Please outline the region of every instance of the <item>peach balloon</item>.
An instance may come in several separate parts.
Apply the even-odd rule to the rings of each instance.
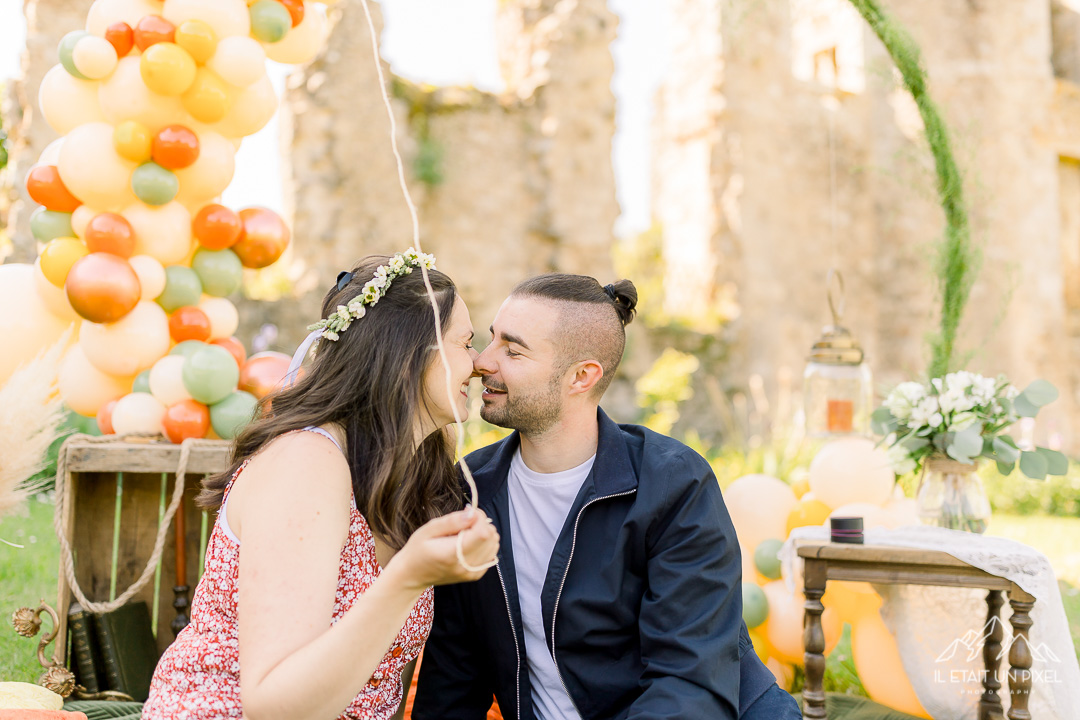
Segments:
[[[118,60],[117,51],[111,43],[103,38],[91,35],[84,37],[76,43],[72,51],[72,61],[78,71],[92,80],[102,79],[110,74],[116,67]]]
[[[141,435],[164,434],[162,423],[166,411],[166,407],[150,393],[131,393],[122,397],[113,408],[111,417],[113,429],[117,435],[137,434]]]
[[[34,265],[10,263],[0,266],[0,306],[6,310],[0,317],[0,386],[4,383],[17,368],[56,342],[71,323],[53,314],[35,290]]]
[[[96,0],[91,4],[87,15],[86,30],[91,34],[100,37],[104,37],[109,26],[117,22],[124,22],[133,28],[143,16],[160,13],[160,3],[149,0]]]
[[[90,220],[102,212],[101,211],[83,204],[78,207],[72,214],[71,221],[72,229],[77,237],[84,239],[86,228]]]
[[[287,372],[291,357],[280,352],[266,351],[252,356],[246,361],[241,371],[238,384],[238,389],[251,393],[259,400],[282,386],[282,382]]]
[[[219,42],[214,55],[207,61],[207,66],[216,72],[223,80],[236,87],[248,87],[266,74],[266,53],[259,42],[248,36],[235,36],[223,39]]]
[[[784,540],[787,536],[786,525],[788,517],[797,501],[794,493],[786,483],[774,477],[758,474],[753,474],[738,478],[723,491],[723,496],[744,553],[752,557],[753,551],[761,541],[772,538]]]
[[[139,301],[141,293],[138,277],[126,259],[104,252],[93,252],[73,263],[64,285],[67,296],[74,310],[83,318],[95,323],[115,323],[129,313]]]
[[[177,200],[187,206],[203,204],[220,196],[232,180],[235,169],[235,150],[228,139],[216,132],[207,131],[199,134],[200,149],[198,158],[188,167],[175,171],[180,184]]]
[[[38,105],[47,124],[58,134],[66,135],[80,125],[105,121],[105,116],[99,102],[99,81],[77,79],[66,71],[61,65],[57,64],[46,73],[40,85],[38,96]]]
[[[823,605],[835,612],[842,622],[855,623],[864,613],[875,612],[880,608],[882,602],[880,596],[875,592],[870,584],[864,582],[842,581],[833,580],[827,583],[825,594],[822,599]]]
[[[106,123],[94,122],[78,126],[68,134],[61,149],[58,165],[60,175],[67,188],[84,203],[105,210],[111,210],[136,200],[130,185],[131,174],[136,165],[120,156],[116,151],[112,140],[114,127]]]
[[[251,32],[250,15],[245,2],[241,0],[165,0],[161,13],[165,18],[177,26],[188,20],[196,19],[206,23],[219,39],[235,36],[246,36]]]
[[[64,289],[51,283],[41,270],[39,256],[34,263],[34,285],[40,299],[52,314],[66,322],[72,322],[81,321],[81,319],[71,306]]]
[[[810,487],[818,499],[833,508],[850,503],[867,503],[880,506],[889,500],[895,483],[895,476],[885,450],[875,446],[873,441],[863,438],[845,438],[832,441],[825,445],[811,461],[809,472]]]
[[[264,45],[267,57],[277,62],[288,64],[301,64],[313,59],[323,46],[328,34],[328,23],[324,8],[312,3],[307,3],[302,21],[290,30],[279,42]]]
[[[851,503],[835,508],[828,517],[862,517],[864,530],[888,528],[889,524],[888,519],[883,507],[867,503]]]
[[[884,506],[883,511],[885,515],[885,525],[891,529],[919,524],[916,500],[909,498],[901,498],[892,500]]]
[[[871,699],[879,703],[908,714],[926,718],[930,717],[919,701],[904,668],[895,639],[888,630],[878,611],[864,614],[852,623],[851,642],[852,655],[859,678]],[[933,673],[933,663],[924,665],[926,673]]]
[[[62,148],[64,138],[61,137],[49,143],[41,153],[38,160],[37,164],[52,165],[57,165],[59,158],[60,149]]]
[[[191,252],[193,243],[191,225],[191,215],[182,204],[175,200],[160,206],[152,207],[140,202],[135,203],[125,208],[121,213],[128,221],[134,230],[136,239],[135,255],[149,255],[165,266],[182,263]]]
[[[164,310],[154,302],[140,301],[128,315],[118,322],[109,324],[84,323],[80,335],[80,342],[90,362],[102,372],[118,375],[135,375],[144,370],[151,368],[156,361],[169,351],[170,339],[167,316]]]
[[[167,355],[157,361],[150,370],[149,381],[151,394],[166,406],[191,398],[190,393],[185,388],[182,377],[183,366],[186,359],[183,355]]]
[[[289,228],[276,213],[266,208],[254,207],[242,209],[239,214],[244,229],[240,238],[231,248],[237,255],[245,267],[257,269],[268,266],[278,260],[288,245],[290,237]]]
[[[786,691],[790,691],[792,683],[794,679],[794,666],[788,663],[784,663],[774,657],[770,657],[764,661],[766,667],[774,676],[779,687]]]
[[[234,98],[231,109],[221,121],[214,126],[216,131],[227,137],[243,137],[253,134],[264,127],[276,113],[278,105],[278,99],[272,83],[265,73],[260,79],[251,85],[240,90]]]
[[[234,304],[226,298],[208,296],[204,295],[198,306],[206,315],[210,321],[211,328],[210,335],[210,340],[232,337],[239,325],[239,314]]]
[[[121,59],[113,73],[101,85],[99,96],[102,111],[109,122],[115,125],[132,120],[144,125],[151,134],[170,124],[181,124],[189,126],[189,118],[178,95],[164,95],[153,92],[144,82],[141,71],[141,56],[133,54]]]
[[[146,301],[154,300],[164,291],[167,280],[166,273],[162,264],[152,257],[145,255],[137,255],[130,258],[129,262],[139,279],[141,288],[141,300]]]
[[[759,629],[771,647],[773,655],[783,662],[802,665],[804,659],[803,636],[803,625],[805,596],[800,592],[789,592],[784,579],[766,583],[762,588],[768,601],[769,613],[763,627]],[[822,626],[825,638],[825,655],[829,654],[839,641],[843,627],[843,622],[836,612],[827,607],[822,615]]]
[[[81,415],[92,417],[109,401],[118,399],[130,391],[133,381],[132,377],[115,376],[102,372],[88,361],[81,343],[72,347],[62,361],[58,376],[58,388],[61,396],[70,408]]]

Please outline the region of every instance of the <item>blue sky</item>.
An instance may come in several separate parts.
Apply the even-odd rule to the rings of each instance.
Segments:
[[[652,100],[667,63],[669,22],[664,3],[653,0],[609,0],[609,6],[620,18],[619,35],[612,49],[617,67],[613,85],[617,100],[617,130],[613,153],[618,195],[623,212],[616,226],[616,234],[627,235],[646,229],[650,225],[649,132],[652,114]],[[494,37],[495,0],[382,0],[385,23],[382,41],[383,53],[397,75],[437,85],[468,84],[491,91],[503,88],[497,67]],[[257,204],[282,209],[281,183],[267,183],[266,178],[280,177],[276,119],[259,133],[245,140],[238,155],[236,177],[224,196],[228,204],[238,206]],[[25,39],[25,23],[18,0],[0,0],[0,80],[16,76]],[[272,65],[270,73],[280,92],[291,66]]]

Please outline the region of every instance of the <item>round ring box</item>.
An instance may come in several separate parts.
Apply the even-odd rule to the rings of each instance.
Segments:
[[[830,517],[831,537],[832,542],[852,544],[863,544],[864,540],[863,531],[863,517]]]

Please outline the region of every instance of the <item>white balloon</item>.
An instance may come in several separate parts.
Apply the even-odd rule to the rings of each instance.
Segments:
[[[186,20],[195,19],[200,20],[211,27],[219,40],[232,36],[247,36],[250,32],[250,14],[245,0],[165,0],[161,14],[177,27]]]
[[[102,82],[99,91],[100,108],[109,122],[115,125],[127,120],[134,120],[146,126],[152,134],[169,125],[178,124],[189,126],[192,119],[183,106],[180,96],[159,95],[148,88],[142,78],[140,70],[140,56],[130,55],[121,59],[112,74]]]
[[[60,135],[65,135],[83,124],[103,122],[106,118],[99,102],[99,81],[76,79],[59,64],[48,70],[41,83],[38,96],[38,103],[43,116],[50,127]]]
[[[73,309],[63,288],[58,287],[48,280],[40,269],[40,257],[34,261],[34,285],[38,295],[47,309],[58,318],[65,322],[80,322],[81,318]]]
[[[103,373],[89,362],[80,343],[73,346],[64,357],[58,375],[58,388],[61,396],[70,408],[81,415],[93,417],[104,404],[121,397],[131,390],[133,377],[119,377]]]
[[[239,315],[235,306],[232,302],[225,298],[204,295],[198,306],[207,316],[211,325],[211,340],[231,337],[236,331],[239,324]]]
[[[76,43],[72,51],[72,61],[78,71],[92,80],[100,79],[109,75],[115,68],[118,62],[117,52],[112,44],[103,38],[91,35],[85,36]]]
[[[222,39],[217,45],[214,55],[205,64],[228,83],[237,87],[247,87],[266,75],[266,54],[259,42],[248,36],[235,36]]]
[[[63,143],[64,138],[62,137],[53,141],[46,146],[39,157],[37,164],[44,165],[55,165],[58,163],[60,151]]]
[[[141,292],[141,300],[151,301],[158,297],[164,291],[167,281],[166,273],[162,264],[154,258],[148,255],[136,255],[128,259],[140,282]]]
[[[183,355],[167,355],[157,361],[150,371],[149,378],[150,393],[167,407],[177,402],[192,398],[184,385],[182,377],[183,366],[186,359]]]
[[[90,7],[87,15],[86,30],[93,35],[103,38],[109,25],[119,22],[124,22],[134,29],[140,19],[146,15],[160,14],[160,3],[156,3],[149,0],[96,0]]]
[[[758,474],[742,476],[724,490],[723,497],[737,534],[744,558],[753,556],[754,550],[761,541],[768,539],[784,540],[787,536],[786,523],[788,516],[797,502],[794,492],[789,485],[774,477]]]
[[[190,213],[182,204],[174,200],[164,205],[153,207],[137,202],[124,209],[121,213],[131,225],[135,233],[136,241],[134,255],[148,255],[166,266],[181,263],[188,257],[193,244]]]
[[[188,167],[175,171],[179,184],[179,191],[176,200],[190,207],[201,206],[207,202],[220,196],[232,180],[235,170],[235,149],[230,141],[217,132],[207,131],[198,134],[200,146],[199,156],[193,164]]]
[[[115,323],[103,324],[84,322],[80,335],[80,343],[89,361],[102,372],[123,376],[131,376],[150,368],[157,360],[168,352],[170,344],[168,318],[164,310],[154,302],[140,301],[132,311]]]
[[[836,508],[849,503],[868,503],[880,507],[890,498],[895,481],[895,476],[885,450],[875,446],[873,441],[863,438],[844,438],[828,442],[811,461],[809,472],[809,483],[817,498],[830,507]]]
[[[131,187],[131,174],[137,165],[120,156],[115,150],[113,142],[113,127],[107,123],[95,122],[78,126],[68,134],[61,149],[57,167],[62,180],[69,191],[84,203],[95,207],[111,210],[136,200]]]
[[[305,6],[304,17],[300,24],[288,31],[283,39],[276,43],[263,44],[267,57],[277,62],[288,64],[298,64],[307,62],[315,57],[324,44],[328,34],[328,23],[324,7],[308,2]]]
[[[0,306],[7,311],[0,315],[0,386],[4,383],[17,368],[57,341],[70,324],[53,314],[34,290],[34,265],[18,263],[0,264]]]
[[[875,528],[890,528],[891,524],[883,507],[869,503],[857,502],[839,506],[828,517],[863,517],[863,531]],[[823,524],[827,527],[831,526],[828,520]]]
[[[112,425],[116,435],[141,434],[164,434],[162,423],[166,410],[165,406],[151,394],[138,392],[128,394],[121,398],[114,407],[112,413]]]
[[[892,499],[883,509],[886,526],[892,529],[906,526],[919,524],[916,501],[905,497]]]

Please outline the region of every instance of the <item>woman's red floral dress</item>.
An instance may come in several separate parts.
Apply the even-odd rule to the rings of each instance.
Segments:
[[[148,700],[143,709],[143,720],[194,720],[242,717],[237,613],[239,546],[226,534],[219,519],[215,524],[207,546],[204,573],[195,591],[189,624],[163,654],[155,670]],[[417,603],[402,630],[365,687],[353,700],[340,717],[352,720],[387,720],[395,713],[402,699],[401,670],[418,655],[431,630],[433,615],[433,590],[428,588]],[[353,506],[348,536],[340,557],[338,582],[331,623],[336,623],[366,589],[371,586],[380,571],[376,557],[374,539],[366,520]],[[226,489],[225,496],[243,469],[242,464]]]

